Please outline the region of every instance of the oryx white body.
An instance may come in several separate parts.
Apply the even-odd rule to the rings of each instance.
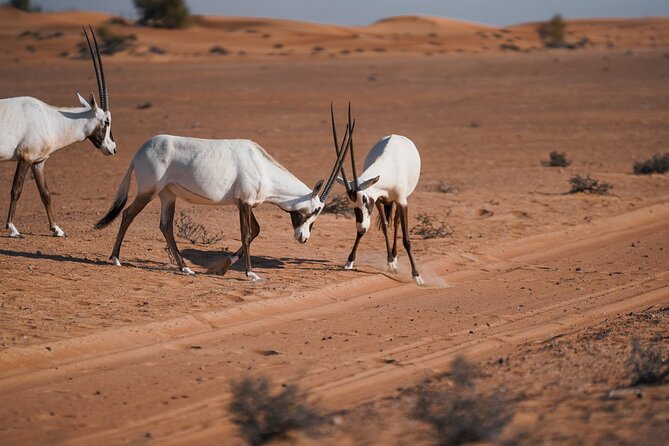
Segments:
[[[367,196],[375,201],[381,199],[383,203],[395,202],[401,205],[408,205],[408,198],[417,186],[420,175],[421,162],[418,150],[414,144],[409,138],[399,135],[390,135],[382,138],[372,147],[365,160],[363,173],[359,177],[358,181],[362,185],[367,181],[379,177],[377,181],[364,190]],[[369,229],[369,220],[367,220],[365,230]]]
[[[172,253],[181,271],[187,274],[193,274],[180,256],[173,235],[174,203],[178,197],[190,203],[208,205],[234,205],[239,206],[242,247],[226,261],[221,272],[225,273],[242,254],[246,254],[246,275],[254,281],[260,278],[251,270],[249,246],[260,230],[252,211],[253,207],[265,202],[274,204],[291,214],[295,238],[301,243],[308,241],[313,223],[324,206],[318,193],[324,181],[319,182],[312,190],[273,159],[262,147],[252,141],[243,139],[211,140],[165,135],[158,135],[147,141],[136,154],[119,188],[114,205],[96,227],[101,228],[109,224],[120,212],[126,202],[131,176],[134,169],[137,183],[137,195],[134,202],[124,211],[123,218],[111,257],[114,264],[120,265],[119,254],[125,232],[134,218],[157,194],[161,198],[162,210],[160,226]],[[323,193],[324,201],[344,157],[341,156],[333,171]]]
[[[365,160],[363,173],[357,178],[357,188],[355,179],[346,186],[349,198],[353,203],[356,216],[356,224],[357,234],[355,242],[344,269],[353,269],[359,242],[363,235],[369,230],[372,215],[375,205],[379,212],[380,225],[386,239],[388,269],[392,272],[398,272],[396,240],[397,242],[398,224],[402,226],[403,244],[411,262],[413,280],[419,285],[425,284],[417,270],[413,257],[408,232],[408,198],[416,188],[420,175],[421,162],[419,152],[415,145],[409,138],[399,135],[390,135],[382,138],[372,147]],[[394,208],[394,236],[391,245],[388,233],[388,226]],[[351,148],[351,158],[355,153]]]
[[[10,232],[10,237],[21,237],[13,222],[14,215],[28,169],[32,169],[33,175],[46,211],[50,227],[54,236],[61,237],[66,235],[54,221],[51,209],[51,199],[44,175],[44,164],[51,154],[68,145],[88,139],[105,155],[112,155],[116,153],[116,145],[111,134],[111,115],[108,104],[108,97],[101,58],[96,40],[94,53],[87,33],[84,29],[95,70],[102,107],[98,107],[92,92],[89,101],[77,94],[81,107],[54,107],[32,97],[20,97],[0,99],[0,161],[16,161],[17,165],[10,196],[10,203],[6,227]]]

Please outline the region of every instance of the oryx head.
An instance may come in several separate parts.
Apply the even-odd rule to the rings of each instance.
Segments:
[[[105,155],[114,155],[116,152],[116,146],[111,129],[111,113],[109,109],[108,93],[104,75],[103,67],[98,45],[94,31],[89,25],[95,46],[95,53],[93,50],[89,36],[84,27],[84,34],[86,38],[93,63],[97,80],[99,96],[101,102],[99,107],[92,92],[87,102],[79,93],[78,95],[79,100],[84,107],[90,108],[94,116],[94,121],[96,124],[87,138]]]
[[[337,158],[327,182],[323,188],[324,180],[320,180],[314,187],[310,195],[304,198],[298,207],[290,212],[292,224],[294,229],[294,236],[297,241],[304,244],[309,238],[315,220],[324,208],[327,197],[336,179],[338,170],[340,170],[349,146],[346,140],[348,135],[349,141],[352,135],[353,129],[347,125],[346,133],[341,147],[337,149]],[[322,188],[322,193],[320,194]]]
[[[345,171],[345,167],[341,166],[341,177],[337,177],[337,181],[345,186],[348,198],[353,204],[356,221],[356,226],[358,233],[363,234],[369,229],[371,220],[371,215],[375,205],[375,200],[366,191],[377,182],[381,178],[379,176],[359,182],[356,168],[352,134],[349,136],[348,147],[350,150],[350,155],[353,177],[353,181],[348,181]],[[338,155],[340,151],[337,146],[336,128],[333,109],[331,104],[331,117],[333,134],[335,145]],[[351,107],[349,102],[347,129],[353,126],[355,121],[351,122]]]

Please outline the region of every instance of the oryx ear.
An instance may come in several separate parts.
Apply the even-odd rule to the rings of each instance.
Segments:
[[[91,107],[91,106],[77,91],[77,95],[78,99],[82,106],[88,109],[92,108]]]
[[[359,190],[365,190],[378,182],[380,178],[380,175],[363,182],[359,185]]]
[[[96,110],[98,107],[94,94],[91,92],[89,96],[89,101],[90,107],[94,110]]]
[[[316,185],[315,185],[312,191],[312,198],[316,196],[320,191],[323,185],[324,181],[322,178]]]
[[[336,179],[337,182],[342,185],[347,186],[345,182],[341,176],[337,176]]]

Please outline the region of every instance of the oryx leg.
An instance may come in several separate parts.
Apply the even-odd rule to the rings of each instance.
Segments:
[[[145,207],[153,198],[154,196],[153,192],[146,193],[137,195],[133,203],[124,210],[117,237],[110,259],[116,266],[120,266],[120,250],[126,231],[134,219]]]
[[[397,264],[396,257],[392,255],[391,250],[390,241],[388,235],[388,222],[386,217],[385,208],[384,204],[377,200],[376,206],[379,213],[379,217],[381,224],[381,228],[384,235],[387,252],[387,257],[388,269],[390,272],[397,273]]]
[[[401,212],[397,209],[400,207],[396,204],[395,209],[393,228],[394,233],[391,254],[395,262],[397,262],[397,247],[398,231],[400,224],[400,216]]]
[[[357,250],[361,239],[364,235],[364,233],[356,232],[356,238],[354,244],[350,253],[348,257],[346,265],[345,264],[344,269],[349,270],[353,269],[354,267],[354,262],[356,258],[357,254]]]
[[[244,251],[245,259],[245,264],[246,276],[254,282],[261,281],[260,277],[252,271],[250,245],[255,237],[253,234],[255,232],[253,223],[255,219],[253,215],[251,206],[244,204],[240,204],[239,208],[240,210],[240,225],[242,244],[242,248],[239,249]],[[256,220],[257,231],[259,234],[259,227]]]
[[[10,193],[10,204],[6,226],[6,228],[10,230],[10,237],[16,238],[21,237],[21,235],[14,225],[13,220],[17,203],[20,197],[27,172],[31,164],[30,162],[20,159],[18,162],[13,181],[12,189]]]
[[[66,235],[59,226],[55,223],[51,207],[51,200],[50,195],[44,174],[45,161],[33,164],[31,167],[33,174],[40,196],[42,202],[46,211],[50,229],[52,230],[54,237],[63,237]]]
[[[235,264],[244,253],[244,244],[236,251],[234,255],[228,257],[221,263],[217,262],[209,268],[209,272],[213,272],[217,274],[225,275],[234,263]],[[251,209],[250,208],[251,224],[251,238],[249,244],[259,235],[260,227]],[[240,227],[241,229],[242,215],[242,211],[240,207]]]
[[[161,203],[161,208],[160,229],[164,236],[170,251],[180,271],[187,275],[194,275],[194,272],[188,267],[186,265],[177,247],[173,232],[176,197],[166,189],[163,189],[159,195]]]
[[[408,230],[408,205],[402,205],[398,207],[397,213],[398,211],[400,214],[400,220],[402,228],[403,241],[403,245],[408,255],[410,262],[412,270],[412,276],[414,280],[417,285],[424,285],[424,282],[417,270],[415,262],[412,254],[411,247]]]

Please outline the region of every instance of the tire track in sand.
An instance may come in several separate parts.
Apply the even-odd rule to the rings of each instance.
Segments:
[[[387,364],[377,360],[381,357],[373,354],[361,360],[375,365],[365,370],[353,369],[351,373],[336,378],[315,369],[300,379],[301,385],[328,406],[337,408],[350,407],[392,392],[394,388],[412,382],[432,371],[445,369],[457,354],[466,354],[471,357],[480,357],[509,350],[520,344],[566,333],[597,322],[610,315],[669,301],[668,273],[663,271],[642,279],[564,300],[519,317],[505,317],[491,325],[495,333],[482,339],[470,339],[466,330],[450,334],[448,339],[420,341],[384,352],[383,356],[403,353],[408,357],[397,363]],[[90,442],[113,443],[123,436],[134,433],[138,435],[149,428],[169,432],[169,442],[203,441],[216,439],[230,427],[220,423],[207,427],[182,424],[183,419],[207,420],[215,409],[223,410],[230,397],[222,391],[221,394],[151,416],[134,420],[117,427],[77,438],[74,444],[90,444]],[[561,241],[557,256],[616,240],[633,239],[669,226],[669,222],[659,223],[655,217],[632,228],[610,227],[608,233],[589,238],[577,233],[571,245],[562,237],[541,237]],[[346,310],[357,303],[354,297],[345,301],[350,305],[340,306],[338,301],[311,309],[270,317],[271,321],[254,325],[254,329],[271,327],[306,317],[325,316]],[[501,260],[498,256],[494,260],[501,275],[518,269],[517,258],[531,255],[537,260],[547,261],[550,257],[520,252],[520,255]],[[395,299],[401,295],[406,298],[406,287],[400,285],[372,293],[372,299]],[[225,336],[220,329],[212,329],[210,334],[194,336],[199,341],[205,342]],[[574,305],[598,299],[587,311],[574,310]],[[439,293],[433,290],[419,290],[419,294]],[[426,353],[423,348],[430,343],[434,349]],[[549,248],[541,251],[556,256],[555,251]],[[369,293],[364,293],[363,301],[369,303]],[[476,277],[468,271],[465,278]],[[463,271],[454,272],[462,279]],[[446,275],[450,281],[462,283]],[[485,265],[489,272],[491,263]],[[533,250],[536,244],[528,244]],[[343,364],[345,370],[351,364]],[[396,293],[398,287],[403,293]]]

